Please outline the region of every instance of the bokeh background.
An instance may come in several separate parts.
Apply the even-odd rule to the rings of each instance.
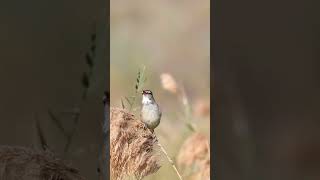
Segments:
[[[272,0],[264,1],[246,0],[242,1],[234,0],[222,1],[215,1],[213,12],[214,16],[213,58],[214,62],[214,95],[215,99],[214,116],[216,120],[217,140],[217,178],[223,180],[235,179],[242,180],[315,180],[320,179],[320,139],[319,88],[320,26],[319,22],[320,12],[317,7],[320,5],[320,1],[282,1]]]
[[[4,145],[40,148],[35,125],[36,113],[50,149],[60,158],[71,162],[72,166],[80,170],[80,174],[89,179],[97,179],[98,152],[101,141],[101,123],[103,116],[103,107],[102,102],[103,92],[106,88],[107,46],[106,39],[107,31],[106,12],[106,1],[95,0],[91,1],[65,1],[61,0],[49,1],[40,1],[36,0],[26,1],[16,1],[2,0],[0,4],[0,80],[1,84],[0,95],[0,144]],[[70,110],[75,106],[81,109],[80,119],[71,144],[68,153],[62,153],[66,140],[57,127],[50,119],[47,109],[51,109],[57,116],[60,112]],[[83,73],[89,71],[85,59],[85,54],[91,49],[91,37],[92,33],[96,33],[96,55],[91,86],[86,101],[82,101],[83,87],[81,81]],[[68,116],[64,116],[61,121],[69,131],[72,127],[72,119]]]
[[[121,107],[121,98],[128,96],[134,95],[136,79],[139,68],[146,66],[146,72],[147,80],[144,87],[153,91],[156,100],[161,107],[163,112],[161,123],[155,131],[160,141],[167,150],[171,157],[176,157],[180,147],[185,139],[189,136],[191,132],[185,125],[183,117],[183,107],[177,97],[162,88],[160,77],[161,73],[168,73],[173,76],[177,83],[184,86],[187,95],[194,112],[198,103],[210,104],[210,98],[210,1],[206,0],[194,1],[190,0],[182,1],[165,1],[161,0],[149,1],[111,0],[110,7],[111,12],[110,16],[110,77],[111,106],[116,107]],[[176,179],[177,176],[172,168],[165,159],[162,168],[156,173],[145,179]],[[192,119],[202,133],[203,132],[209,139],[210,131],[210,116],[201,117],[196,116]],[[138,99],[136,106],[140,106],[140,99]]]

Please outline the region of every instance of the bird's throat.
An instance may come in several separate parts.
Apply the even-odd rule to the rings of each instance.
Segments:
[[[154,103],[154,99],[153,101],[152,97],[149,97],[143,96],[142,100],[142,104],[150,104]]]

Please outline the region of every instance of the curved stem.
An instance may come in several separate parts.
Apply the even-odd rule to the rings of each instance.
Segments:
[[[178,176],[180,180],[184,180],[183,179],[176,167],[173,161],[168,155],[166,151],[160,143],[158,141],[158,145],[161,149],[163,153],[164,153],[168,160],[171,165],[175,171]]]

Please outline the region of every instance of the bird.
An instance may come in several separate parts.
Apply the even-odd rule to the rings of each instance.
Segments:
[[[160,120],[162,115],[162,111],[161,111],[159,106],[156,102],[151,91],[152,90],[143,90],[142,93],[142,102],[141,115],[140,113],[141,120],[147,127],[147,128],[151,130],[151,132],[154,132],[154,129],[160,124]]]

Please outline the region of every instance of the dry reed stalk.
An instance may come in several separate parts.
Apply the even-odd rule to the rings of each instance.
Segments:
[[[181,175],[175,165],[173,161],[169,156],[166,151],[160,143],[158,143],[158,145],[161,149],[162,151],[165,155],[173,168],[178,176],[180,180],[184,180],[183,179]]]
[[[0,179],[11,180],[84,180],[84,178],[80,176],[78,170],[73,168],[62,160],[55,157],[52,152],[44,151],[39,151],[32,149],[22,147],[0,146]]]
[[[198,132],[196,132],[186,139],[180,149],[177,160],[179,167],[185,171],[193,166],[197,167],[197,171],[193,173],[192,179],[210,179],[210,153],[209,144],[208,140],[206,136]]]
[[[182,103],[186,121],[185,124],[190,130],[194,131],[196,130],[195,123],[194,125],[191,121],[192,112],[191,114],[191,107],[190,107],[188,98],[184,88],[182,85],[178,85],[172,75],[168,73],[162,73],[160,76],[161,82],[163,89],[164,89],[176,95],[178,95],[177,96],[181,102]]]
[[[159,149],[156,136],[149,131],[142,122],[135,118],[134,115],[123,109],[117,108],[111,108],[110,111],[110,167],[111,175],[112,179],[120,180],[129,177],[134,177],[138,179],[142,179],[142,178],[158,171],[160,167],[160,158]]]

